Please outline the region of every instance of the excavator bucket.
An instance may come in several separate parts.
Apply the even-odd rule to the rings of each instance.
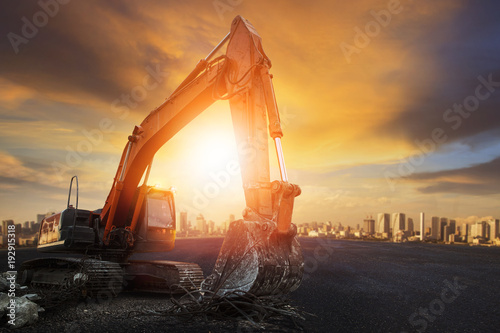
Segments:
[[[218,296],[249,293],[256,296],[285,294],[298,288],[302,279],[304,263],[299,243],[296,236],[296,227],[292,224],[288,233],[283,234],[278,232],[276,223],[272,221],[254,221],[238,220],[231,223],[218,257],[213,272],[203,283],[203,289],[209,290]]]

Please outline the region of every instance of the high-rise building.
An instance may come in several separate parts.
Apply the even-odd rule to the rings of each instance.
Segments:
[[[460,235],[463,237],[467,237],[467,236],[470,232],[469,225],[465,223],[463,223],[460,229]]]
[[[207,233],[210,234],[214,234],[215,232],[215,222],[213,220],[209,220],[207,226],[208,224],[208,228]]]
[[[372,218],[368,218],[364,220],[364,228],[363,228],[365,232],[371,235],[375,233],[375,220],[371,219]],[[359,228],[358,229],[359,231]]]
[[[33,223],[33,225],[31,229],[32,232],[38,232],[40,228],[40,225],[42,224],[38,223]]]
[[[392,216],[392,224],[391,222],[392,228],[392,233],[393,235],[400,230],[405,230],[405,214],[403,213],[393,213]]]
[[[202,214],[199,214],[196,218],[196,229],[198,230],[203,234],[205,234],[206,227],[206,223],[205,219]]]
[[[44,218],[45,218],[45,214],[37,214],[37,223],[41,223]]]
[[[8,225],[14,225],[14,221],[9,219],[10,220],[3,220],[2,223],[2,233],[3,235],[7,235],[8,233]]]
[[[440,231],[439,218],[440,217],[433,216],[431,220],[431,239],[436,240],[440,239],[441,235]]]
[[[11,225],[15,225],[13,220],[9,220],[3,220],[2,223],[2,229],[1,244],[5,245],[8,241],[8,233],[9,229],[8,226]],[[18,239],[20,238],[16,237],[16,246],[18,241]],[[16,232],[17,236],[18,234],[16,230]],[[16,224],[16,228],[17,230],[17,225]]]
[[[442,217],[441,219],[440,217],[440,240],[446,241],[446,238],[444,237],[445,231],[445,229],[448,224],[448,219],[446,217]]]
[[[454,219],[450,219],[448,225],[449,225],[451,229],[450,234],[455,234],[456,232],[456,221]]]
[[[470,233],[472,238],[480,237],[481,238],[486,238],[486,223],[482,221],[478,221],[470,227],[471,231]]]
[[[414,225],[413,220],[412,218],[408,218],[406,224],[406,231],[411,232],[409,233],[413,233],[414,229]]]
[[[447,225],[444,228],[443,236],[443,240],[446,242],[450,241],[449,240],[449,236],[453,233],[451,233],[452,230],[451,226]]]
[[[377,219],[376,232],[379,233],[389,233],[390,231],[390,214],[386,213],[380,213],[377,215]]]
[[[424,212],[420,212],[420,239],[422,242],[425,238],[425,216]]]
[[[179,227],[180,232],[184,232],[183,233],[188,231],[188,223],[187,212],[185,211],[181,211],[180,214],[180,222],[179,220],[180,229]]]
[[[496,219],[492,219],[488,221],[488,223],[490,227],[490,240],[493,240],[500,236],[499,232],[500,220]]]

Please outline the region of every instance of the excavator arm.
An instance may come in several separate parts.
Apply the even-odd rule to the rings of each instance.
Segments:
[[[239,157],[246,204],[242,219],[232,223],[227,234],[213,273],[205,280],[204,287],[220,294],[230,291],[239,290],[260,294],[271,294],[289,291],[298,287],[302,275],[303,261],[296,235],[296,228],[291,222],[294,198],[301,193],[299,187],[288,182],[281,144],[282,131],[270,72],[271,62],[263,50],[261,38],[250,23],[238,15],[232,23],[231,31],[215,49],[206,58],[201,60],[194,70],[168,98],[148,115],[140,125],[135,127],[125,147],[109,194],[100,215],[100,222],[104,229],[101,242],[109,245],[112,230],[126,228],[133,234],[137,232],[140,223],[138,217],[147,187],[146,183],[154,155],[163,145],[192,120],[217,100],[229,100]],[[280,169],[281,180],[270,182],[268,135],[274,140]],[[225,55],[213,57],[227,42],[227,49]],[[139,187],[139,200],[136,192],[142,177],[145,183]],[[130,206],[133,212],[130,222]]]
[[[78,208],[78,180],[76,176],[71,180],[66,209],[43,219],[40,228],[37,248],[39,252],[78,253],[97,257],[90,259],[58,258],[41,258],[24,262],[18,272],[19,283],[54,290],[54,285],[64,289],[71,285],[81,291],[83,295],[96,295],[111,290],[114,295],[121,290],[123,280],[127,281],[127,288],[160,292],[184,291],[199,287],[215,296],[247,292],[256,295],[283,294],[299,287],[303,272],[303,259],[296,235],[296,227],[291,222],[294,198],[301,193],[299,187],[288,182],[281,144],[282,131],[270,73],[271,62],[263,50],[261,38],[249,22],[239,16],[232,21],[231,31],[208,56],[199,63],[168,99],[150,113],[128,138],[109,194],[102,210],[92,211]],[[154,154],[170,139],[197,116],[217,100],[228,100],[237,144],[246,204],[241,220],[231,222],[212,273],[205,279],[198,264],[158,260],[132,260],[131,255],[137,252],[164,252],[172,249],[175,241],[175,206],[172,192],[153,188],[147,185]],[[274,140],[281,174],[281,180],[270,181],[268,142],[269,136]],[[72,180],[76,180],[76,206],[70,205]],[[216,56],[227,43],[225,55]]]
[[[140,125],[135,127],[123,152],[121,160],[115,176],[113,185],[101,214],[101,221],[106,224],[105,239],[112,227],[121,227],[125,225],[135,191],[144,173],[158,150],[179,131],[213,103],[220,99],[229,99],[237,144],[238,148],[247,207],[253,211],[271,218],[279,212],[273,212],[271,196],[271,185],[269,179],[269,157],[266,125],[269,119],[269,134],[275,141],[281,176],[283,183],[288,182],[281,145],[282,131],[269,70],[271,63],[262,48],[261,39],[251,24],[239,16],[233,22],[231,31],[216,49],[229,40],[226,55],[209,61],[214,52],[200,62],[196,68],[168,99],[148,115]],[[291,220],[282,218],[281,231],[287,232]],[[294,191],[289,184],[283,184],[287,191]]]

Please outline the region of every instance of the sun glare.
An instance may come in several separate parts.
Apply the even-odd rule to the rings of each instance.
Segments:
[[[219,132],[208,132],[201,134],[195,146],[189,154],[193,154],[189,158],[193,164],[193,168],[204,173],[207,173],[225,169],[225,166],[233,160],[237,161],[237,155],[235,141],[232,132],[226,133],[218,131]]]

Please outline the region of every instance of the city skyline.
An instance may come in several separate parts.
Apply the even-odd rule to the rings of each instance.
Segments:
[[[62,210],[66,205],[69,180],[74,174],[80,177],[80,208],[92,210],[102,208],[113,181],[120,155],[134,126],[163,101],[228,32],[233,18],[239,14],[251,21],[262,38],[263,46],[272,63],[273,82],[284,133],[282,143],[290,181],[302,187],[302,193],[295,201],[293,222],[337,220],[356,225],[360,215],[402,211],[417,220],[420,210],[457,219],[500,215],[500,153],[500,74],[497,60],[500,56],[498,2],[486,1],[480,6],[467,1],[418,2],[377,0],[352,2],[330,1],[301,2],[237,1],[222,10],[209,1],[136,1],[106,2],[91,0],[83,2],[68,2],[48,9],[37,2],[6,2],[2,9],[0,81],[0,217],[24,222],[39,212]],[[228,102],[219,100],[170,141],[155,156],[149,182],[164,188],[177,187],[177,206],[215,221],[222,220],[229,210],[239,217],[245,206]],[[274,155],[270,156],[272,179],[280,178]]]
[[[400,222],[401,229],[407,229],[407,221],[412,220],[412,230],[420,230],[420,218],[421,214],[425,214],[424,223],[424,227],[432,227],[435,218],[438,224],[443,218],[447,221],[453,221],[458,226],[464,224],[472,225],[482,221],[497,220],[496,216],[486,216],[482,217],[474,216],[470,216],[467,218],[452,218],[437,216],[423,212],[418,212],[418,218],[414,222],[413,217],[408,214],[399,212],[397,213],[379,213],[362,217],[355,221],[338,221],[334,219],[329,219],[322,221],[314,221],[314,220],[298,222],[293,222],[297,225],[308,223],[324,224],[327,223],[336,224],[340,223],[349,227],[360,226],[362,222],[372,218],[374,222],[374,232],[388,232],[383,230],[394,230],[394,219],[396,215],[402,215]],[[192,213],[185,211],[176,211],[176,229],[187,229],[188,224],[196,229],[197,220],[200,216],[207,221],[214,222],[215,226],[220,227],[224,226],[233,221],[239,219],[234,213],[226,214],[227,219],[214,221],[213,219],[207,218],[202,213]],[[3,222],[12,220],[15,225],[22,225],[24,229],[27,224],[31,225],[35,224],[39,225],[43,218],[56,213],[57,212],[48,212],[44,214],[36,214],[36,219],[32,220],[18,221],[11,219],[0,218]],[[386,228],[381,228],[381,224],[384,224],[385,218]]]
[[[420,212],[419,229],[415,227],[412,217],[407,217],[405,213],[398,212],[396,213],[378,213],[376,219],[368,215],[363,221],[363,228],[358,222],[355,229],[348,225],[344,225],[340,222],[320,222],[314,221],[296,224],[298,236],[316,237],[347,238],[361,238],[371,240],[381,240],[399,242],[409,241],[432,242],[443,242],[447,244],[462,243],[477,245],[483,244],[500,246],[500,219],[486,218],[486,220],[476,220],[469,224],[465,222],[461,224],[454,219],[444,217],[432,216],[426,227],[425,212]],[[231,222],[235,221],[235,214],[229,214],[228,219],[220,223],[205,219],[200,212],[193,221],[188,219],[188,211],[176,212],[176,223],[175,228],[177,237],[198,237],[225,236],[229,228]],[[0,247],[7,245],[7,225],[15,225],[16,245],[35,247],[38,241],[38,233],[43,219],[55,213],[51,212],[46,214],[37,214],[36,221],[26,221],[22,223],[16,223],[12,220],[3,220],[0,229]]]

